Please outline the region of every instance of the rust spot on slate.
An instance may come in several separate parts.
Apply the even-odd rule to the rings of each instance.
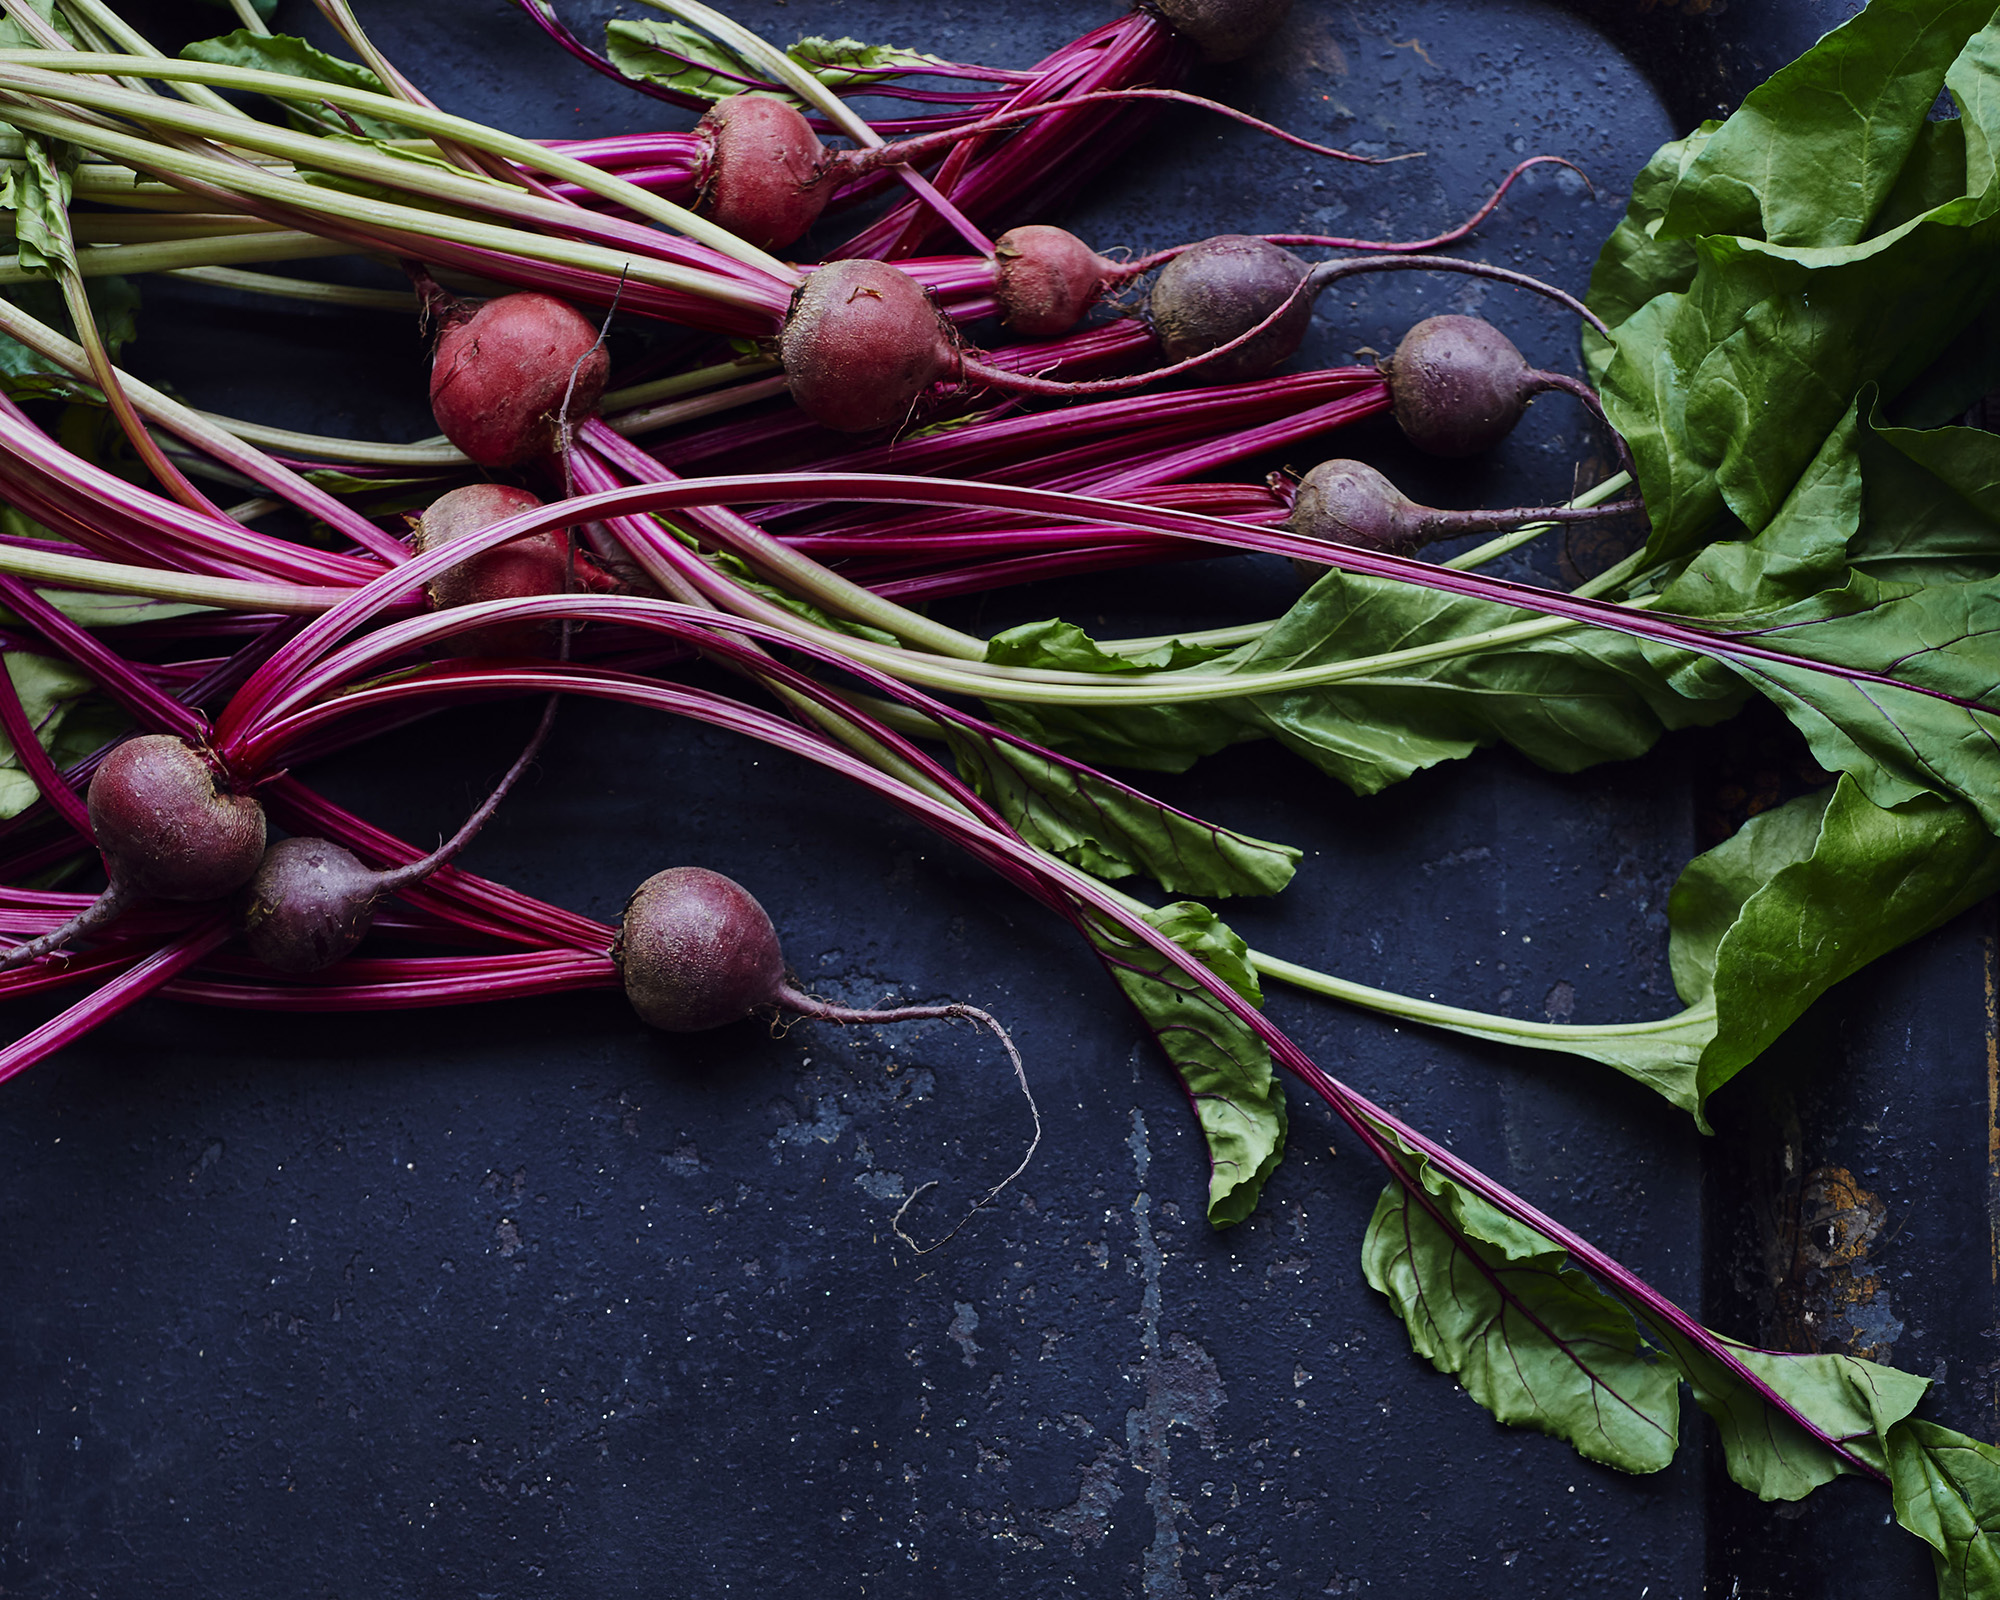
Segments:
[[[1842,1354],[1880,1362],[1888,1360],[1903,1328],[1869,1261],[1870,1246],[1882,1233],[1886,1217],[1885,1205],[1844,1167],[1829,1165],[1814,1169],[1799,1186],[1796,1206],[1782,1223],[1777,1258],[1785,1264],[1776,1284],[1776,1307],[1784,1349]]]

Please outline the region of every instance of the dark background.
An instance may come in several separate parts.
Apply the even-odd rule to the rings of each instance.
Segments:
[[[1764,1508],[1729,1484],[1691,1404],[1676,1465],[1635,1480],[1494,1422],[1417,1357],[1356,1259],[1382,1176],[1295,1092],[1290,1153],[1252,1221],[1217,1235],[1202,1220],[1206,1162],[1180,1093],[1098,967],[1063,927],[885,808],[784,756],[659,718],[580,702],[565,712],[542,770],[467,852],[468,867],[608,921],[640,877],[679,862],[731,872],[764,900],[810,985],[843,1001],[969,999],[1014,1026],[1048,1125],[1037,1165],[944,1251],[913,1262],[887,1225],[915,1185],[940,1180],[919,1216],[947,1218],[1013,1165],[1027,1129],[1003,1065],[972,1032],[932,1026],[651,1035],[613,992],[399,1016],[264,1017],[152,1002],[6,1086],[0,1112],[0,1593],[23,1596],[1084,1594],[1165,1600],[1336,1595],[1924,1596],[1929,1562],[1872,1485],[1837,1483],[1800,1507]],[[1605,1068],[1419,1031],[1274,989],[1269,1009],[1321,1062],[1588,1234],[1731,1335],[1886,1358],[1939,1380],[1928,1415],[1991,1438],[1996,1311],[1988,1207],[1994,1071],[1992,917],[1982,909],[1843,986],[1714,1103],[1715,1139]],[[1408,238],[1454,222],[1524,153],[1566,154],[1592,175],[1531,178],[1471,248],[1579,289],[1642,161],[1847,15],[1844,5],[1562,9],[1518,0],[1302,0],[1278,41],[1205,86],[1297,130],[1424,161],[1342,168],[1192,116],[1166,118],[1071,217],[1093,244],[1144,248],[1220,230],[1320,230]],[[1225,913],[1250,942],[1370,983],[1524,1016],[1629,1021],[1677,1009],[1665,966],[1665,893],[1692,853],[1801,782],[1800,749],[1776,716],[1758,715],[1568,779],[1494,751],[1361,802],[1269,747],[1233,751],[1160,788],[1201,813],[1308,851],[1293,890]],[[368,438],[427,435],[421,343],[408,323],[150,284],[132,366],[225,413]],[[361,7],[380,44],[445,106],[537,136],[645,129],[675,114],[578,69],[499,0]],[[526,734],[528,710],[457,711],[304,775],[413,841],[449,831]],[[740,3],[733,13],[775,38],[846,33],[1018,65],[1114,13],[1111,4]],[[957,621],[987,629],[1055,611],[1120,634],[1269,616],[1295,592],[1284,569],[1236,560],[965,603]],[[1548,308],[1476,282],[1374,278],[1319,308],[1310,359],[1368,359],[1422,314],[1476,309],[1500,319],[1533,359],[1575,370],[1574,330]],[[1560,497],[1596,445],[1554,401],[1488,464],[1428,475],[1375,429],[1324,452],[1368,454],[1437,502],[1508,505]],[[225,12],[151,12],[161,42],[226,27]],[[1564,546],[1546,540],[1528,569],[1563,576]],[[608,7],[563,8],[594,39]],[[325,37],[292,3],[278,25]]]

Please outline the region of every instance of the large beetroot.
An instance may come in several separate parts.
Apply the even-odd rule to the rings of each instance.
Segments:
[[[467,315],[448,314],[434,353],[430,379],[430,401],[441,432],[469,457],[489,469],[515,466],[559,451],[574,426],[593,411],[608,379],[609,363],[598,329],[575,308],[552,295],[526,291],[485,302]]]
[[[265,814],[256,798],[232,791],[214,757],[174,735],[149,733],[113,747],[94,772],[86,796],[89,824],[106,868],[108,887],[93,903],[61,927],[0,955],[0,969],[18,966],[64,947],[67,943],[112,920],[135,901],[152,898],[191,903],[222,898],[243,884],[255,870],[265,844]]]

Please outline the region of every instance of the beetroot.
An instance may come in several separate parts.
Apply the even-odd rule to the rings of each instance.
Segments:
[[[1407,553],[1424,542],[1423,509],[1410,501],[1379,471],[1359,461],[1339,459],[1321,463],[1306,475],[1297,486],[1286,528],[1294,534],[1362,548]]]
[[[251,955],[276,970],[293,974],[314,973],[342,959],[358,946],[371,928],[380,903],[390,895],[425,880],[453,858],[472,840],[544,747],[559,701],[551,697],[529,741],[493,790],[454,835],[429,854],[400,867],[379,871],[368,867],[347,849],[323,838],[295,837],[279,841],[264,852],[237,905],[237,919]]]
[[[50,953],[117,916],[134,901],[148,897],[193,902],[222,898],[241,885],[254,872],[264,847],[266,817],[258,800],[223,788],[213,759],[175,735],[155,734],[136,737],[111,749],[94,772],[86,796],[89,823],[107,870],[108,888],[89,906],[56,930],[0,954],[0,969],[11,968]]]
[[[1506,436],[1519,421],[1531,397],[1549,386],[1505,335],[1484,320],[1459,314],[1432,317],[1411,328],[1385,365],[1395,416],[1405,435],[1427,452],[1449,459],[1481,453]]]
[[[441,432],[469,457],[489,469],[512,466],[560,451],[576,421],[593,411],[608,379],[609,362],[596,327],[566,302],[543,293],[525,292],[489,300],[462,320],[449,320],[438,338],[431,371],[430,401]]]
[[[1640,501],[1629,499],[1589,508],[1541,507],[1459,511],[1442,510],[1410,501],[1382,473],[1356,460],[1329,460],[1312,469],[1297,485],[1286,527],[1293,534],[1357,548],[1407,556],[1438,540],[1546,522],[1569,523],[1613,517],[1641,509]],[[1294,561],[1302,579],[1314,580],[1321,570],[1310,562]]]
[[[100,764],[88,787],[87,804],[92,831],[114,885],[136,894],[178,901],[201,901],[225,896],[249,878],[262,854],[265,837],[264,809],[255,798],[224,789],[213,760],[174,735],[155,734],[136,737],[113,749]]]
[[[700,867],[679,867],[656,874],[641,885],[625,907],[613,953],[633,1008],[648,1025],[672,1032],[702,1031],[744,1018],[761,1007],[776,1007],[787,992],[784,965],[775,929],[758,901],[732,879]]]
[[[1054,337],[1070,330],[1099,298],[1107,284],[1120,276],[1119,269],[1066,230],[1046,225],[1027,225],[1007,231],[995,243],[998,278],[996,293],[1004,325],[1024,338]]]
[[[958,374],[958,340],[952,325],[921,285],[897,268],[873,260],[843,259],[814,268],[794,297],[780,336],[780,354],[790,392],[802,409],[826,427],[847,433],[901,424],[932,385]]]
[[[482,552],[436,576],[427,589],[432,608],[443,609],[486,601],[564,592],[572,558],[565,530],[546,530]],[[526,490],[494,483],[478,483],[448,492],[424,511],[415,528],[415,546],[421,554],[543,504]],[[454,636],[452,650],[468,655],[529,655],[550,653],[551,623],[500,623]],[[580,571],[586,558],[577,556]],[[600,576],[592,566],[590,576]]]
[[[1226,235],[1197,243],[1174,258],[1161,272],[1149,295],[1148,313],[1162,348],[1177,361],[1197,356],[1235,339],[1276,311],[1290,296],[1298,295],[1270,327],[1234,351],[1205,366],[1203,375],[1220,382],[1246,381],[1270,370],[1295,352],[1310,327],[1313,292],[1297,292],[1310,273],[1307,264],[1283,248],[1255,236]]]
[[[704,116],[695,131],[707,138],[709,147],[696,210],[760,249],[783,248],[800,238],[817,220],[834,185],[826,182],[829,156],[803,115],[785,102],[763,95],[736,95],[718,101]]]
[[[1234,61],[1249,53],[1285,18],[1292,0],[1149,0],[1147,8],[1156,11],[1180,34],[1198,46],[1208,60],[1216,62]]]
[[[360,943],[372,925],[384,875],[369,868],[345,848],[321,838],[293,837],[271,844],[245,891],[239,917],[251,955],[278,971],[300,974],[317,971],[345,957]]]

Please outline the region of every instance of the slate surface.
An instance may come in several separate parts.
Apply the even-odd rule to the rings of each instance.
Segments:
[[[1183,1100],[1100,971],[1067,932],[900,818],[783,756],[639,714],[580,704],[565,713],[540,781],[513,799],[467,855],[468,867],[607,920],[642,875],[679,861],[731,872],[764,898],[802,975],[839,999],[969,998],[1015,1026],[1049,1129],[1037,1166],[943,1252],[913,1262],[887,1223],[914,1185],[939,1180],[920,1215],[945,1219],[1012,1164],[1027,1130],[1002,1066],[972,1033],[935,1026],[650,1036],[611,992],[400,1017],[273,1017],[151,1004],[7,1086],[0,1132],[0,1588],[6,1595],[1041,1595],[1924,1596],[1927,1564],[1867,1485],[1837,1485],[1792,1517],[1756,1505],[1695,1447],[1650,1480],[1594,1468],[1546,1438],[1501,1429],[1419,1359],[1357,1265],[1381,1177],[1295,1092],[1291,1155],[1252,1222],[1217,1235],[1200,1220],[1205,1169]],[[1718,1103],[1713,1142],[1608,1071],[1423,1032],[1276,992],[1270,1010],[1328,1066],[1591,1235],[1726,1331],[1774,1337],[1817,1307],[1944,1381],[1940,1419],[1982,1433],[1994,1427],[1988,1189],[1991,928],[1982,911],[1847,985]],[[1484,230],[1477,253],[1578,288],[1644,157],[1844,15],[1801,3],[1689,15],[1424,0],[1299,1],[1295,22],[1262,61],[1212,77],[1218,93],[1282,122],[1428,158],[1359,174],[1176,117],[1074,213],[1086,237],[1144,247],[1223,229],[1325,228],[1390,238],[1450,223],[1521,153],[1570,154],[1598,184],[1538,180]],[[1784,766],[1782,735],[1756,726],[1670,740],[1643,760],[1565,779],[1493,753],[1359,802],[1267,747],[1236,751],[1162,787],[1176,801],[1309,853],[1292,892],[1228,914],[1247,939],[1367,982],[1530,1016],[1628,1020],[1670,1012],[1663,897],[1721,791]],[[429,433],[414,334],[188,288],[158,292],[133,360],[215,410],[375,438]],[[658,109],[572,67],[499,0],[363,9],[380,42],[446,105],[536,136],[657,126]],[[522,707],[456,713],[304,775],[412,840],[449,830],[527,729]],[[1109,14],[1110,5],[745,3],[736,14],[774,36],[837,31],[1020,63]],[[1291,579],[1248,563],[1211,563],[965,605],[962,620],[988,629],[1053,610],[1130,633],[1269,615]],[[1570,363],[1573,335],[1546,309],[1461,283],[1375,280],[1319,314],[1310,356],[1344,362],[1429,311],[1483,308],[1544,363]],[[1562,494],[1585,441],[1572,415],[1546,403],[1498,460],[1425,491],[1498,505]],[[1812,1251],[1843,1205],[1867,1254]],[[1373,431],[1360,448],[1416,470]],[[590,33],[606,7],[563,8]],[[288,2],[279,25],[322,31]]]

